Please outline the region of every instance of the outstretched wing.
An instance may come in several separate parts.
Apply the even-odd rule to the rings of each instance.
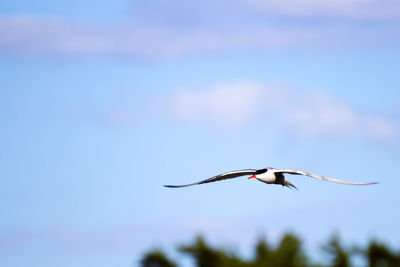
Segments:
[[[299,170],[287,169],[281,169],[277,170],[274,170],[274,172],[280,173],[284,173],[296,175],[302,175],[312,177],[318,179],[332,182],[336,183],[354,185],[367,185],[376,184],[379,182],[355,182],[345,181],[337,179],[326,177],[314,174]]]
[[[165,187],[174,188],[186,187],[189,186],[202,184],[211,182],[220,181],[222,180],[234,178],[242,176],[255,174],[256,170],[251,169],[248,169],[244,170],[232,171],[215,176],[208,179],[193,183],[184,185],[164,185]]]

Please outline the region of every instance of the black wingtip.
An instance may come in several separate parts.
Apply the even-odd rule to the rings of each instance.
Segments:
[[[164,187],[171,188],[179,188],[189,186],[187,185],[164,185]]]
[[[372,185],[381,183],[379,182],[369,182],[367,183],[363,183],[359,185]]]

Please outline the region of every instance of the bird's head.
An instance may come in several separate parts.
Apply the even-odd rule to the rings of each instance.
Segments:
[[[255,174],[249,177],[249,179],[254,178],[259,178],[259,175],[261,175],[267,172],[268,170],[268,168],[266,168],[262,169],[256,170]]]

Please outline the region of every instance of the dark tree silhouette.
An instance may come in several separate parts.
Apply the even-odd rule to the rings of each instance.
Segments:
[[[400,265],[400,255],[397,255],[390,250],[387,246],[381,243],[379,243],[375,240],[370,241],[370,242],[366,251],[366,256],[368,260],[369,266],[370,267],[399,267]]]
[[[334,234],[322,247],[325,252],[329,257],[329,265],[317,264],[311,264],[306,254],[304,253],[301,240],[293,234],[287,233],[281,239],[279,243],[275,246],[271,246],[265,238],[258,239],[254,248],[254,259],[242,259],[235,252],[218,248],[213,248],[207,244],[205,240],[199,235],[192,244],[180,246],[178,250],[185,255],[192,257],[196,267],[324,267],[351,267],[351,258],[356,250],[364,258],[369,267],[400,267],[400,252],[395,253],[385,245],[374,240],[370,241],[363,249],[350,249],[343,246],[338,235]],[[148,253],[141,259],[141,267],[177,267],[176,263],[170,260],[161,251],[158,250]]]
[[[260,238],[257,243],[255,247],[255,255],[254,264],[253,264],[255,267],[268,266],[268,264],[271,264],[272,254],[272,252],[265,238]]]
[[[197,240],[191,245],[182,246],[178,249],[183,253],[188,254],[194,258],[197,266],[200,267],[230,267],[228,266],[235,267],[248,266],[245,261],[242,260],[233,253],[227,253],[222,250],[213,249],[207,245],[203,238],[199,236],[195,239]]]
[[[167,258],[167,256],[162,252],[158,250],[155,251],[151,252],[150,252],[143,257],[141,261],[141,267],[177,267],[177,264]]]
[[[349,267],[351,266],[350,259],[350,252],[345,250],[341,244],[338,234],[334,234],[327,243],[323,247],[324,250],[329,254],[331,258],[331,262],[330,266],[335,267]]]
[[[182,252],[191,255],[195,260],[198,267],[212,267],[221,266],[222,261],[221,256],[219,252],[212,249],[206,244],[202,237],[199,236],[193,245],[182,246],[178,249]]]
[[[307,266],[307,256],[303,253],[302,248],[301,241],[293,234],[285,234],[281,240],[279,245],[273,254],[274,256],[273,266],[301,267]]]

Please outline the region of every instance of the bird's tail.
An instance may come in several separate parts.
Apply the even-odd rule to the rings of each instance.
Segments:
[[[296,186],[295,186],[291,183],[289,181],[285,180],[283,184],[283,186],[290,187],[288,188],[293,188],[297,190],[298,190]]]

